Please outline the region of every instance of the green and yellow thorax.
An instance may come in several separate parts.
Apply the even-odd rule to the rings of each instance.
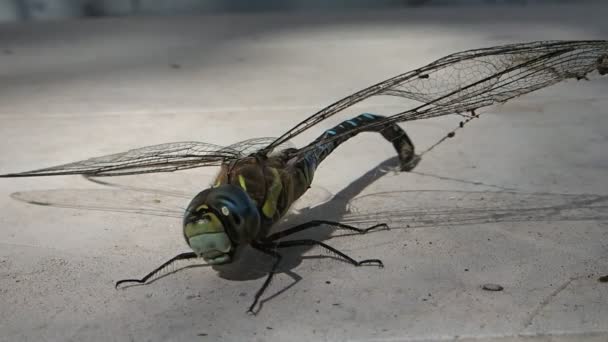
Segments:
[[[263,221],[263,226],[270,226],[286,214],[290,207],[306,190],[310,186],[311,177],[303,177],[301,172],[297,167],[289,166],[284,159],[275,157],[265,159],[249,157],[223,165],[213,184],[213,188],[226,184],[237,186],[247,193],[260,213]]]

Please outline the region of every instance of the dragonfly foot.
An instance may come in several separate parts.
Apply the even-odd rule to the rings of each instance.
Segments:
[[[131,282],[136,283],[142,284],[146,282],[140,279],[122,279],[124,280],[120,280],[115,283],[115,289],[119,289],[117,288],[122,284]]]
[[[380,223],[360,231],[361,234],[364,234],[370,231],[375,230],[382,230],[380,229],[390,230],[390,227],[385,223]]]
[[[132,282],[133,283],[144,284],[152,277],[160,272],[164,270],[171,264],[179,260],[195,259],[198,256],[193,252],[185,252],[187,253],[182,253],[172,258],[155,269],[142,278],[140,279],[124,279],[116,282],[115,286],[116,290],[120,284]]]

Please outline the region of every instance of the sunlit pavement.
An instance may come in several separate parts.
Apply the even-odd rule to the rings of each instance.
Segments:
[[[181,233],[181,215],[190,198],[209,185],[217,169],[211,168],[168,174],[107,178],[105,186],[76,176],[0,180],[0,340],[188,341],[192,340],[263,341],[377,341],[488,340],[505,341],[605,341],[608,337],[608,285],[597,280],[608,273],[608,241],[607,80],[571,81],[483,111],[480,118],[426,155],[411,173],[392,172],[393,147],[375,134],[360,135],[337,150],[318,169],[313,187],[284,226],[309,219],[334,219],[364,226],[386,221],[393,229],[362,236],[330,237],[329,227],[316,237],[358,259],[381,258],[385,268],[355,267],[327,258],[316,258],[320,250],[301,250],[289,252],[256,317],[245,314],[269,262],[250,250],[247,259],[230,268],[190,267],[146,285],[114,290],[115,280],[142,276],[168,258],[188,250]],[[0,137],[0,173],[28,170],[164,142],[196,140],[224,145],[256,136],[276,136],[324,106],[359,89],[459,50],[515,42],[548,39],[606,39],[605,7],[546,7],[440,8],[382,12],[289,15],[271,14],[162,18],[110,19],[0,26]],[[389,115],[410,107],[415,103],[381,96],[362,103],[294,140],[300,147],[339,121],[366,112]],[[403,124],[421,152],[458,125],[458,116]],[[501,285],[503,291],[487,291],[487,284]]]

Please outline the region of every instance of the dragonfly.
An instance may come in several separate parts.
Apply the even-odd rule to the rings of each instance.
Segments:
[[[175,171],[202,167],[219,166],[220,170],[211,186],[197,194],[186,207],[183,217],[183,236],[190,249],[173,257],[141,278],[125,279],[116,282],[116,287],[128,283],[143,284],[176,261],[201,258],[210,266],[235,262],[245,245],[271,257],[273,261],[264,281],[246,312],[255,314],[257,305],[276,273],[282,259],[280,250],[300,246],[318,247],[355,266],[369,265],[383,267],[382,260],[375,258],[357,260],[324,242],[311,239],[296,239],[291,235],[326,225],[362,234],[389,227],[383,223],[361,228],[343,223],[319,219],[274,232],[270,229],[287,214],[291,205],[310,188],[317,168],[340,145],[361,132],[376,132],[393,145],[397,154],[401,171],[411,170],[421,159],[408,135],[398,123],[449,115],[461,115],[464,119],[456,130],[477,116],[477,109],[500,103],[568,79],[586,80],[591,73],[608,74],[608,41],[599,40],[575,41],[539,41],[482,48],[453,53],[424,66],[377,83],[333,103],[305,119],[277,138],[253,138],[227,146],[198,142],[180,142],[155,145],[52,167],[23,172],[0,175],[5,178],[68,175],[83,175],[87,177],[104,177]],[[414,100],[420,103],[412,108],[387,116],[364,113],[328,129],[307,145],[297,148],[288,145],[293,138],[346,109],[368,98],[381,95],[394,96]],[[453,130],[437,143],[455,135]]]

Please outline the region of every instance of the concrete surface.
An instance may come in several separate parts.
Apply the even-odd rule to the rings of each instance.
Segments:
[[[364,225],[384,221],[394,229],[363,236],[329,237],[329,228],[316,236],[357,258],[382,258],[386,268],[357,268],[319,255],[319,250],[291,251],[266,296],[260,313],[253,318],[244,312],[263,279],[268,260],[254,253],[235,265],[214,270],[207,267],[187,267],[147,285],[115,291],[113,285],[118,279],[142,276],[155,266],[187,248],[181,237],[181,212],[193,195],[208,185],[216,170],[209,168],[177,173],[103,179],[111,184],[95,184],[77,176],[0,180],[0,341],[193,341],[420,341],[451,340],[474,341],[606,341],[608,337],[608,285],[597,280],[608,273],[607,154],[606,79],[589,82],[569,82],[523,97],[501,108],[490,109],[458,135],[426,155],[413,173],[393,173],[392,147],[376,135],[362,135],[339,149],[317,170],[315,185],[283,226],[313,218],[335,219]],[[0,26],[0,85],[0,171],[22,171],[163,142],[194,140],[225,144],[255,136],[275,136],[328,103],[368,85],[459,50],[525,40],[606,38],[605,6],[411,10],[406,12],[378,12],[282,16],[276,15],[119,19]],[[416,122],[404,125],[421,151],[457,125],[458,117]],[[337,121],[365,111],[389,114],[413,103],[375,97],[294,141],[301,146]],[[502,293],[481,290],[486,282],[504,286]],[[24,203],[32,200],[48,204],[44,206]]]

